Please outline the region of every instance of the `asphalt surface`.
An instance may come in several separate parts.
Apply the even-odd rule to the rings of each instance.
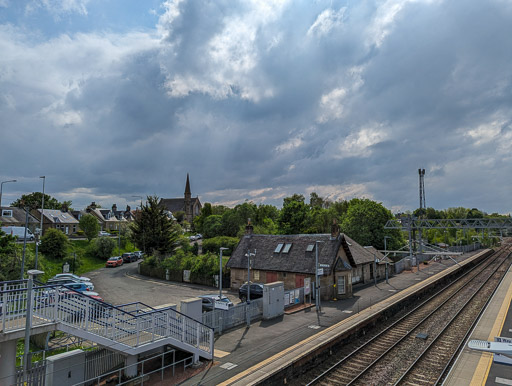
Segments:
[[[180,301],[201,295],[216,294],[219,292],[215,288],[193,284],[170,282],[138,275],[137,270],[137,266],[138,262],[126,263],[119,267],[111,268],[103,268],[84,274],[91,279],[95,287],[94,290],[107,302],[115,305],[136,302],[141,302],[150,306],[158,306],[171,303],[178,305],[179,310]],[[233,303],[239,303],[238,293],[223,291],[223,295],[228,296]]]

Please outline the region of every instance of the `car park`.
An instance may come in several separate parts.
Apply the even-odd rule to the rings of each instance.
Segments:
[[[94,285],[89,281],[81,281],[71,278],[56,278],[48,280],[47,284],[58,285],[63,285],[67,286],[73,284],[83,284],[89,290],[94,290]]]
[[[202,308],[203,312],[211,311],[214,309],[226,309],[232,307],[233,303],[226,296],[222,296],[222,300],[218,294],[213,294],[211,295],[203,295],[197,296],[202,299]]]
[[[122,255],[123,263],[128,263],[132,262],[137,261],[137,257],[134,252],[130,252],[128,253],[123,253]]]
[[[261,298],[263,297],[263,284],[259,283],[250,283],[250,300]],[[247,300],[248,292],[248,288],[247,283],[244,283],[239,289],[239,297],[242,302],[248,301]]]
[[[123,263],[123,258],[120,256],[116,256],[108,259],[108,260],[106,263],[106,267],[114,267],[121,266]]]

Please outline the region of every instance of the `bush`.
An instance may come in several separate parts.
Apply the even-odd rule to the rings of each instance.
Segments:
[[[203,253],[210,252],[215,254],[219,254],[220,247],[228,248],[228,250],[223,251],[223,255],[230,256],[238,244],[240,239],[233,237],[219,236],[212,238],[208,239],[204,239],[202,245]]]
[[[107,260],[111,257],[116,245],[115,241],[113,239],[106,237],[100,237],[95,239],[94,243],[93,252],[95,256],[102,259]]]
[[[59,230],[55,229],[48,229],[45,234],[41,239],[40,251],[48,258],[56,260],[62,260],[66,257],[67,253],[68,239],[64,233]]]

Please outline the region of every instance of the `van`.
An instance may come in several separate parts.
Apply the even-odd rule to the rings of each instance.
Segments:
[[[8,227],[3,227],[1,228],[4,233],[14,236],[17,236],[19,240],[24,240],[25,234],[25,227],[13,226],[6,226]],[[35,237],[29,229],[27,227],[27,234],[26,232],[27,240],[31,241],[35,239]]]

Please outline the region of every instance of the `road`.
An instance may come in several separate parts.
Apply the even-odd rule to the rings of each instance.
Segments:
[[[137,263],[133,262],[114,268],[103,268],[84,274],[91,279],[95,287],[94,291],[98,293],[105,301],[114,305],[135,302],[141,302],[151,306],[157,306],[172,303],[178,305],[178,311],[181,300],[188,299],[199,295],[214,294],[218,293],[217,289],[209,287],[186,283],[164,282],[157,279],[141,276],[137,274]],[[229,293],[223,290],[223,294],[229,297],[233,303],[238,303],[239,301],[236,293]]]

